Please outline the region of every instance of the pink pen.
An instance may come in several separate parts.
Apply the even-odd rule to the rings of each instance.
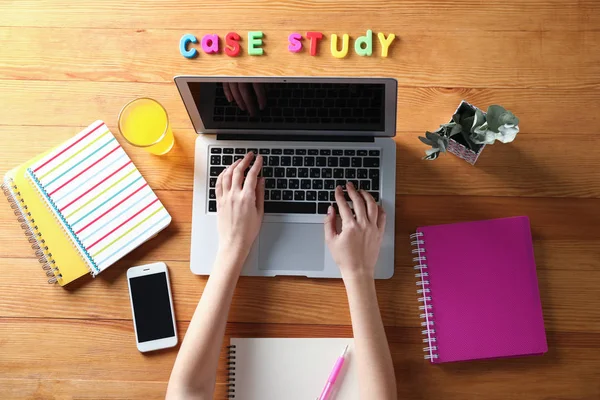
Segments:
[[[329,376],[326,384],[320,396],[317,400],[328,400],[333,390],[334,385],[344,364],[346,351],[347,353],[348,346],[346,346],[343,352],[336,362],[334,366],[332,371]]]

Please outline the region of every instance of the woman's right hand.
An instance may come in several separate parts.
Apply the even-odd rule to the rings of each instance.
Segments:
[[[333,207],[329,207],[324,226],[326,243],[334,260],[339,267],[344,280],[356,278],[374,278],[374,272],[384,234],[386,221],[386,215],[382,207],[377,205],[372,196],[364,190],[357,191],[352,184],[348,182],[347,186],[348,194],[352,200],[355,216],[346,201],[341,187],[337,186],[335,195],[342,223],[340,232],[336,227],[336,213]]]

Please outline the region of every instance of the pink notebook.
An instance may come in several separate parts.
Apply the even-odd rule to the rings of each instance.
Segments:
[[[411,235],[416,273],[424,338],[426,358],[435,363],[543,354],[548,350],[537,279],[529,219],[525,217],[508,218],[417,228],[417,233]]]

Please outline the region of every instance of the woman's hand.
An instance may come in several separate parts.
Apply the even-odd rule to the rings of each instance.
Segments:
[[[382,207],[378,206],[370,194],[362,190],[357,191],[351,183],[347,184],[348,193],[352,201],[356,217],[354,217],[340,186],[336,188],[335,196],[342,222],[341,231],[337,232],[336,223],[336,213],[334,208],[330,205],[325,222],[325,240],[334,260],[339,267],[344,280],[355,278],[374,278],[374,270],[378,257],[385,229],[386,215]]]
[[[229,257],[234,257],[243,264],[260,230],[264,212],[264,178],[258,177],[263,165],[263,158],[259,155],[244,180],[244,173],[249,168],[254,155],[251,151],[241,160],[237,161],[223,171],[217,179],[216,188],[219,241],[219,254]]]

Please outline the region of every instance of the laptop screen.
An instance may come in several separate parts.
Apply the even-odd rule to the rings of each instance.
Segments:
[[[229,82],[188,82],[189,89],[205,129],[265,130],[326,131],[385,132],[385,93],[386,85],[381,83],[281,82]]]

